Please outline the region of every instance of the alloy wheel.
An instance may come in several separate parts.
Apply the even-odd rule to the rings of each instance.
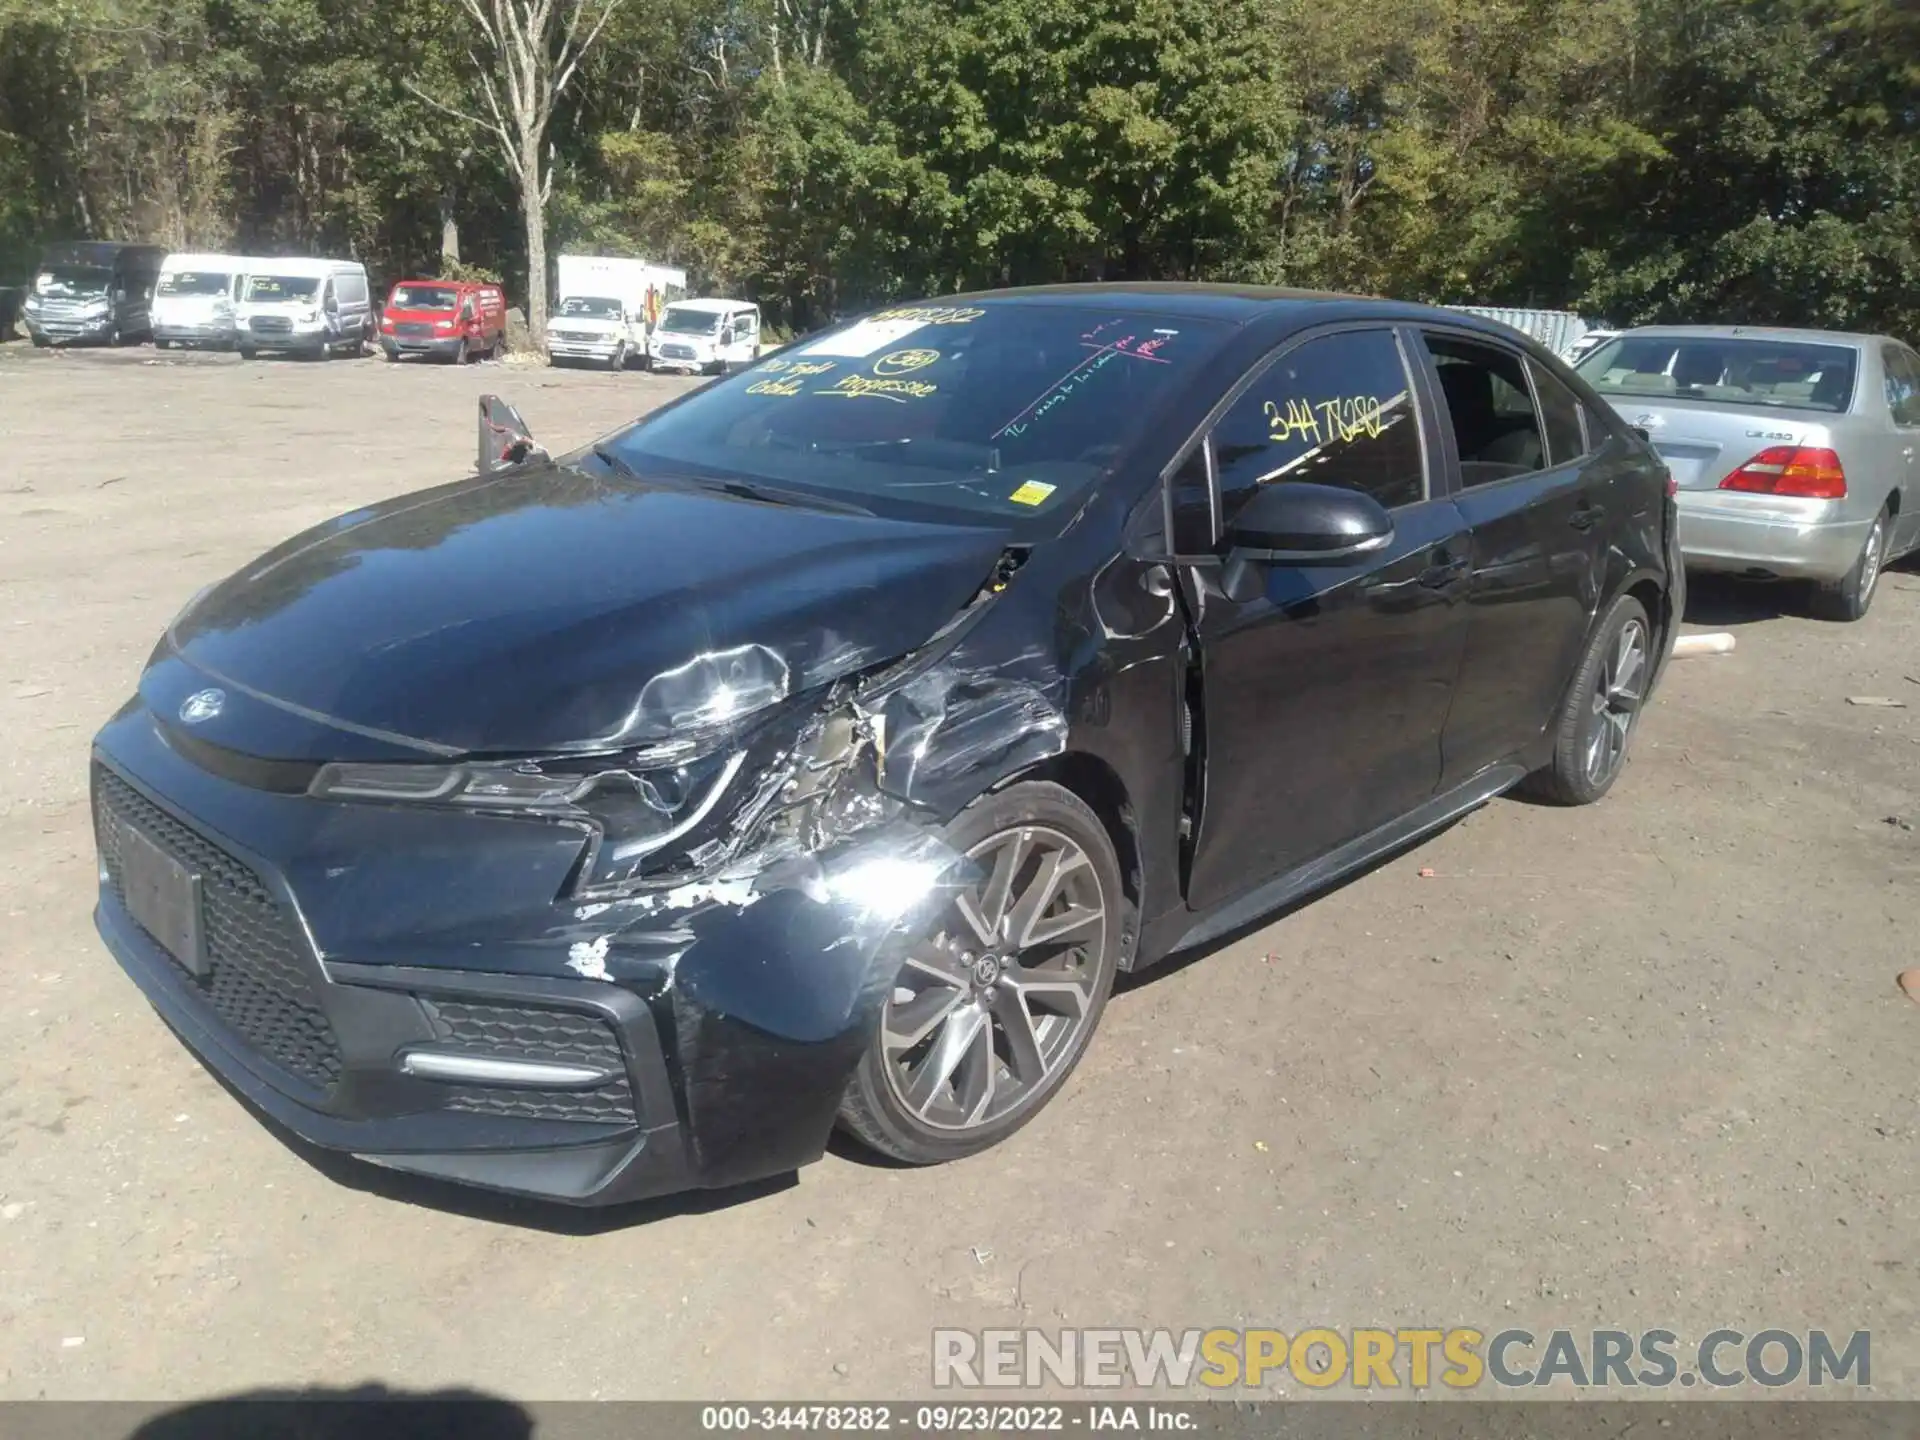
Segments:
[[[1611,646],[1595,680],[1585,766],[1588,782],[1599,786],[1611,779],[1624,759],[1629,733],[1644,697],[1649,667],[1648,631],[1640,619],[1634,617],[1625,624]]]
[[[1861,568],[1858,585],[1858,608],[1864,611],[1871,601],[1880,574],[1884,548],[1885,518],[1876,518],[1861,559]]]
[[[902,1106],[930,1128],[964,1132],[1001,1121],[1046,1097],[1049,1080],[1071,1062],[1091,1031],[1099,966],[1106,947],[1109,907],[1095,865],[1076,841],[1051,827],[1028,825],[995,833],[966,852],[984,878],[958,891],[929,934],[909,949],[883,1014],[881,1033],[887,1083]]]

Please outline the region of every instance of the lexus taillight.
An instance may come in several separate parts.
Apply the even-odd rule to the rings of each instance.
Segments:
[[[1803,498],[1836,499],[1846,496],[1846,479],[1839,457],[1832,449],[1786,446],[1777,446],[1762,451],[1723,479],[1719,489]]]

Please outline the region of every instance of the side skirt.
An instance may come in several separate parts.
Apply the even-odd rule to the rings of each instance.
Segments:
[[[1198,918],[1171,948],[1169,954],[1194,948],[1232,932],[1307,895],[1323,889],[1508,790],[1527,775],[1524,765],[1500,762],[1453,789],[1431,799],[1414,810],[1315,859]]]

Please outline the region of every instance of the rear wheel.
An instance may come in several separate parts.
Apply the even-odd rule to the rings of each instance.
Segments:
[[[1653,671],[1652,628],[1645,609],[1633,596],[1621,596],[1612,604],[1597,629],[1567,695],[1555,733],[1555,746],[1552,764],[1528,778],[1525,788],[1542,797],[1564,805],[1585,805],[1601,799],[1624,768],[1627,746]]]
[[[1119,867],[1105,829],[1090,809],[1071,792],[1051,783],[1027,783],[979,799],[947,828],[946,840],[977,866],[982,879],[955,891],[945,910],[917,935],[901,935],[904,958],[867,1048],[841,1102],[840,1123],[874,1150],[912,1164],[938,1163],[984,1151],[1024,1125],[1061,1088],[1090,1041],[1110,992],[1130,923]]]
[[[1884,510],[1876,518],[1860,553],[1851,569],[1840,580],[1815,586],[1811,596],[1810,610],[1816,618],[1850,623],[1864,618],[1870,607],[1884,563],[1890,525],[1888,512]]]
[[[241,359],[251,361],[257,356],[258,352],[256,348],[244,343],[239,343],[236,348]]]

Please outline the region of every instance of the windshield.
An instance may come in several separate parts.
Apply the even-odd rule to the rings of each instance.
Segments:
[[[388,302],[388,308],[437,311],[454,309],[458,301],[458,291],[453,287],[429,285],[402,285],[395,288]]]
[[[924,305],[885,311],[782,353],[637,424],[610,445],[616,455],[640,473],[689,467],[842,498],[878,511],[933,509],[973,522],[981,516],[1010,519],[1059,511],[1114,466],[1131,439],[1232,329],[1212,321],[1131,313],[1124,308],[993,301],[977,305]]]
[[[1613,339],[1579,362],[1576,371],[1603,395],[1702,400],[1734,405],[1846,412],[1854,389],[1856,353],[1848,347],[1804,342],[1688,336],[1628,336]]]
[[[570,296],[561,301],[559,314],[563,316],[618,320],[622,317],[622,308],[619,300],[597,297]]]
[[[160,277],[156,293],[163,296],[225,296],[232,277],[226,274],[211,272],[169,272]]]
[[[111,283],[112,275],[110,270],[94,267],[70,266],[55,266],[41,271],[36,280],[35,289],[40,295],[76,297],[105,295]]]
[[[320,282],[317,278],[263,275],[250,277],[246,294],[247,300],[272,302],[312,300],[318,292]]]
[[[657,328],[666,333],[697,335],[711,334],[719,328],[721,313],[713,311],[681,309],[669,306]]]

